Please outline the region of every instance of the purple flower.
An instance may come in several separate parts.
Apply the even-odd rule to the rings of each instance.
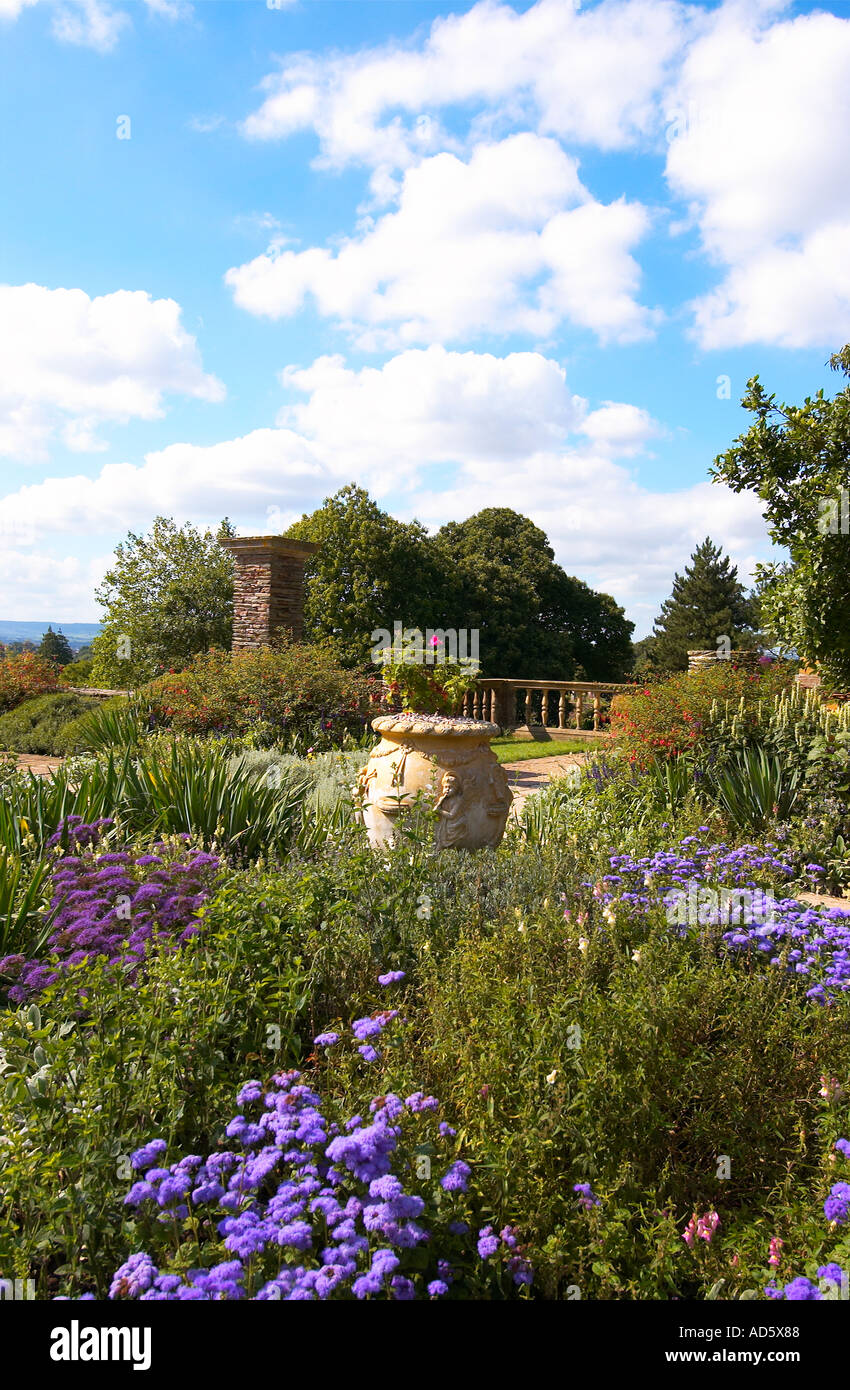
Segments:
[[[471,1175],[471,1171],[467,1164],[460,1160],[455,1160],[450,1166],[440,1181],[441,1187],[448,1192],[454,1191],[467,1192],[469,1179]]]
[[[386,973],[378,976],[378,983],[382,986],[388,986],[401,981],[405,978],[405,971],[390,971]]]

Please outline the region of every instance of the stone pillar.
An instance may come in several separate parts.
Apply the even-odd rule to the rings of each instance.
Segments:
[[[270,644],[278,637],[289,633],[295,641],[303,634],[304,566],[310,555],[319,548],[316,544],[273,535],[224,539],[219,542],[235,557],[234,594],[233,651],[259,648]]]

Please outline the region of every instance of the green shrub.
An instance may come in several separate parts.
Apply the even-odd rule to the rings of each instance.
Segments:
[[[42,695],[26,701],[0,717],[0,746],[11,751],[38,754],[60,754],[65,751],[64,730],[69,723],[93,708],[94,701],[71,692]]]
[[[231,653],[215,650],[197,656],[183,672],[164,675],[144,688],[160,724],[180,733],[198,734],[218,732],[236,735],[253,734],[259,743],[285,745],[290,751],[325,750],[363,733],[370,714],[378,712],[381,685],[373,678],[339,668],[325,647],[294,643],[278,649],[267,648]]]
[[[62,669],[61,680],[65,683],[73,686],[86,687],[91,685],[92,670],[94,663],[92,657],[83,659],[76,659],[68,664]]]
[[[68,754],[109,749],[135,748],[148,732],[150,724],[150,707],[141,698],[129,699],[124,696],[116,696],[109,699],[89,701],[87,710],[66,725],[57,741],[60,752]]]

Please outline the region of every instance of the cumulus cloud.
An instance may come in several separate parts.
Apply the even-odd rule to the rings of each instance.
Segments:
[[[612,592],[641,618],[640,603],[656,607],[669,590],[672,575],[708,531],[722,538],[737,560],[765,551],[765,530],[757,500],[706,484],[661,493],[641,486],[617,458],[634,455],[663,428],[644,411],[626,402],[605,401],[595,408],[569,390],[563,367],[538,353],[513,353],[502,359],[488,354],[453,353],[436,346],[405,351],[379,368],[349,369],[340,357],[325,357],[281,374],[284,387],[304,397],[283,407],[278,425],[208,447],[179,442],[147,455],[142,465],[108,465],[97,477],[53,478],[19,490],[0,501],[0,527],[18,549],[56,533],[119,534],[128,527],[146,527],[157,512],[210,524],[225,514],[239,517],[248,530],[278,530],[353,478],[371,490],[394,515],[414,515],[433,527],[497,503],[526,513],[547,532],[566,570]],[[440,488],[433,488],[434,469],[440,474]]]
[[[109,421],[124,423],[134,418],[153,419],[162,416],[164,394],[180,394],[212,402],[223,399],[224,385],[203,371],[195,339],[181,326],[181,307],[172,299],[154,300],[144,291],[119,291],[91,299],[82,289],[52,289],[29,283],[21,286],[0,285],[0,453],[25,458],[42,458],[57,429],[70,449],[84,451],[106,447],[97,439],[96,428]]]
[[[525,132],[476,148],[467,163],[446,151],[405,172],[396,210],[363,222],[358,233],[335,250],[317,247],[295,252],[277,241],[261,256],[226,273],[237,304],[255,314],[277,319],[295,314],[310,294],[320,313],[357,330],[359,345],[368,349],[415,342],[454,341],[483,333],[521,332],[542,339],[566,321],[591,329],[603,341],[634,341],[651,334],[654,316],[635,301],[641,272],[630,251],[648,229],[649,216],[643,206],[620,199],[608,205],[595,201],[579,179],[577,163],[553,140]]]
[[[694,304],[696,335],[704,347],[714,348],[758,341],[788,347],[831,345],[844,340],[850,315],[850,281],[847,270],[850,247],[850,168],[844,154],[850,135],[850,20],[823,12],[782,18],[771,5],[744,6],[727,4],[711,16],[703,33],[690,45],[673,97],[671,138],[666,173],[673,192],[687,201],[710,261],[724,268],[723,280]]]
[[[302,129],[317,131],[323,161],[337,168],[352,162],[374,167],[403,168],[415,163],[440,134],[438,112],[447,107],[462,107],[474,117],[498,109],[526,117],[527,124],[543,133],[608,149],[623,149],[655,128],[658,120],[657,93],[682,43],[689,7],[666,0],[608,0],[584,9],[574,0],[540,0],[522,13],[495,0],[482,0],[464,14],[438,17],[420,43],[394,42],[351,55],[334,55],[326,59],[307,54],[293,55],[263,81],[264,101],[243,121],[243,133],[252,140],[280,139]]]

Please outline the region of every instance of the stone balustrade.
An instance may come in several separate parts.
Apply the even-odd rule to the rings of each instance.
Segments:
[[[481,678],[464,698],[461,713],[466,716],[490,721],[521,733],[545,730],[554,738],[571,736],[582,729],[586,710],[592,705],[594,732],[601,728],[604,697],[635,688],[627,684],[602,682]]]

